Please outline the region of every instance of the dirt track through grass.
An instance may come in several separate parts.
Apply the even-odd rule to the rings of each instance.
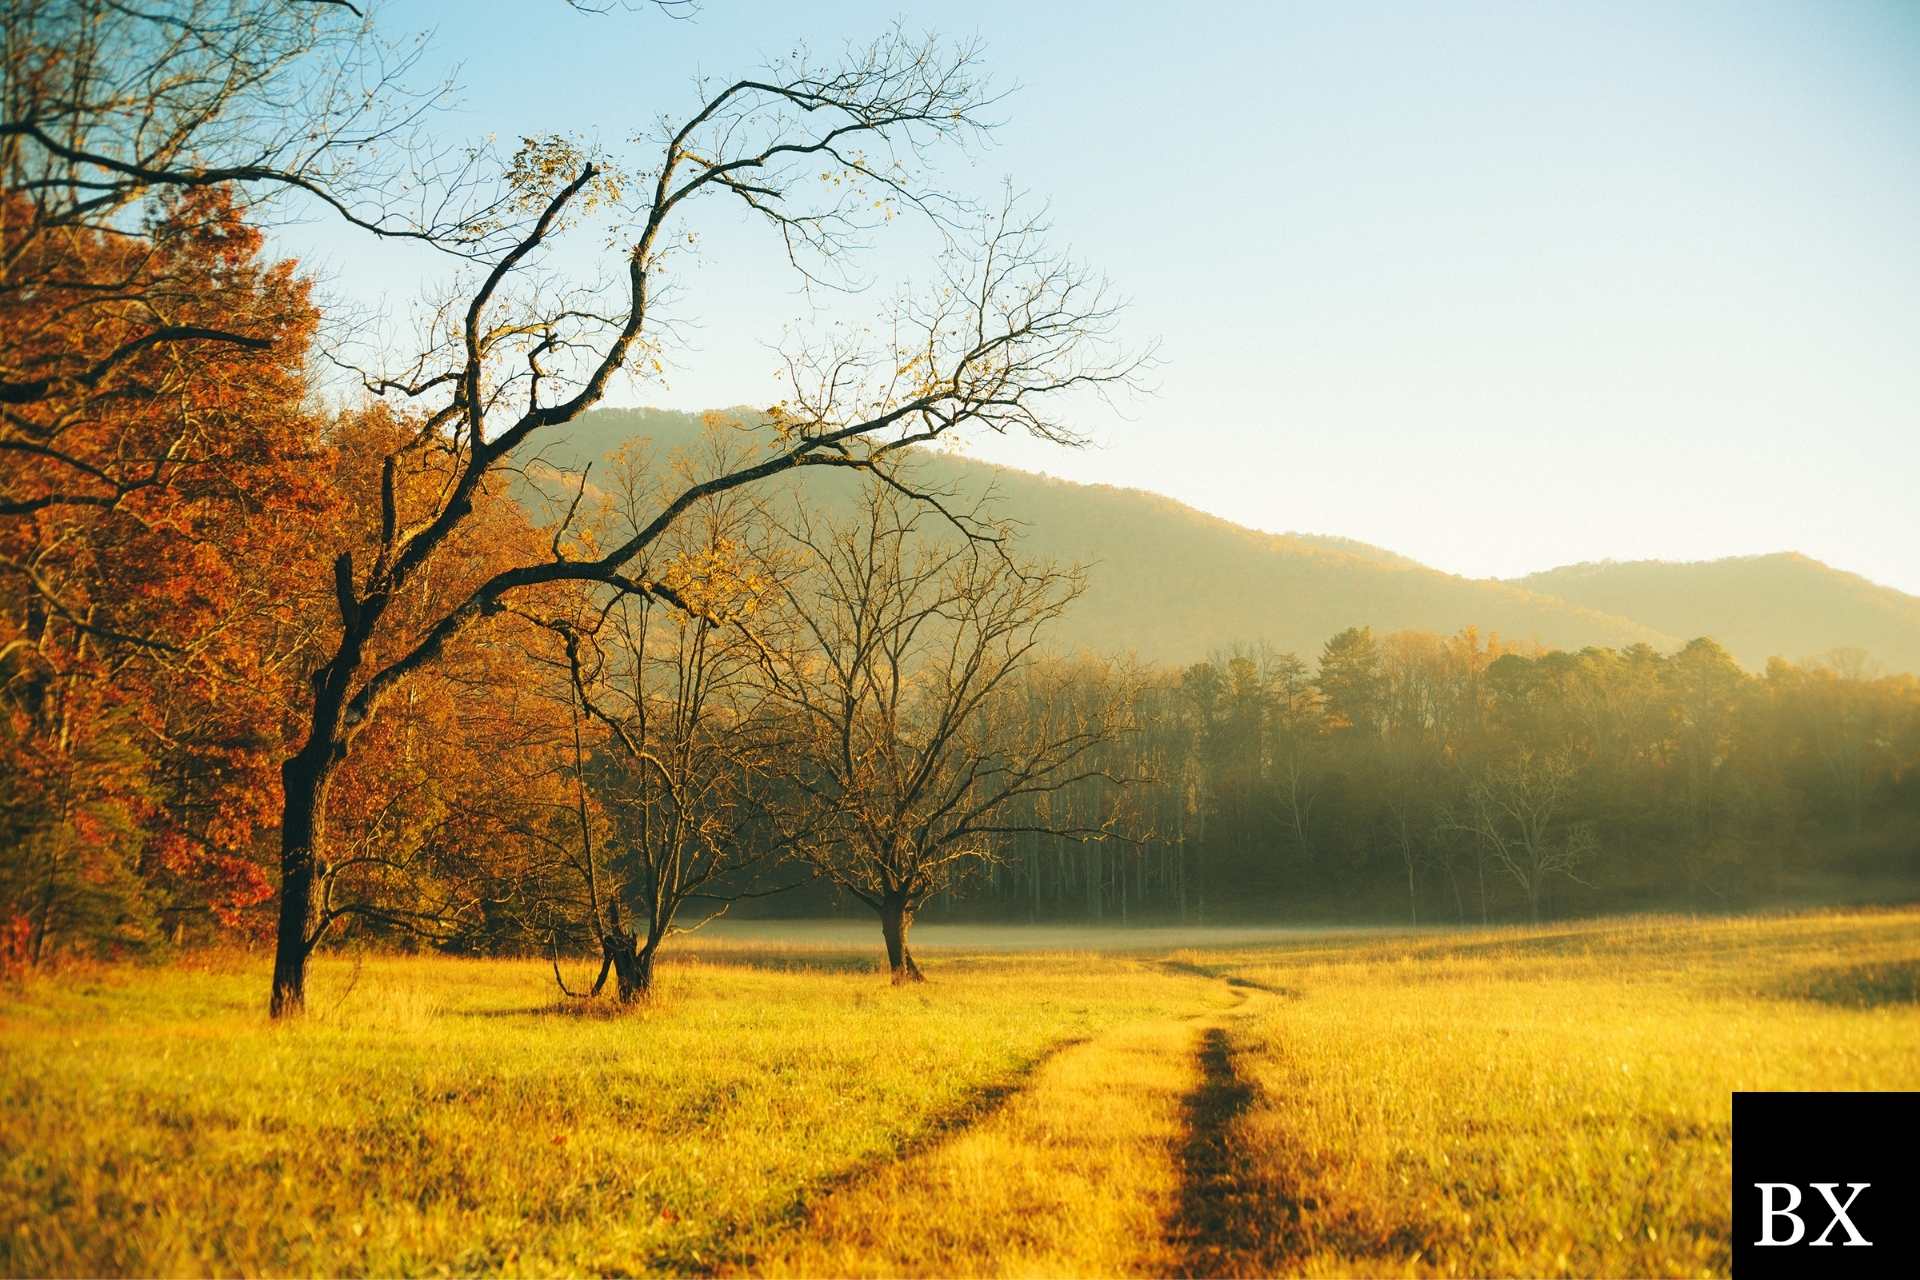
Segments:
[[[1177,1152],[1183,1188],[1176,1214],[1168,1225],[1168,1241],[1179,1260],[1174,1273],[1184,1276],[1266,1275],[1263,1259],[1271,1255],[1276,1232],[1286,1229],[1298,1216],[1293,1204],[1251,1165],[1239,1139],[1243,1119],[1256,1104],[1271,1105],[1242,1066],[1247,1021],[1263,1014],[1276,998],[1295,994],[1283,988],[1213,972],[1194,964],[1167,962],[1168,969],[1207,974],[1223,984],[1235,1002],[1232,1007],[1201,1022],[1194,1050],[1198,1082],[1183,1102],[1186,1137]]]
[[[911,1152],[815,1195],[778,1233],[735,1260],[731,1269],[759,1274],[1226,1275],[1245,1273],[1258,1253],[1271,1207],[1247,1190],[1244,1163],[1232,1149],[1234,1126],[1255,1098],[1253,1086],[1236,1073],[1231,1027],[1273,996],[1259,984],[1217,977],[1194,966],[1163,965],[1198,981],[1193,1008],[1118,1028],[1053,1053],[1022,1082],[1010,1082],[986,1105]]]
[[[1224,1025],[1210,1025],[1201,1032],[1197,1057],[1201,1080],[1184,1102],[1187,1133],[1178,1155],[1183,1183],[1178,1212],[1169,1239],[1181,1256],[1179,1275],[1219,1276],[1234,1271],[1233,1260],[1250,1252],[1254,1225],[1249,1221],[1231,1137],[1234,1122],[1246,1111],[1255,1096],[1252,1087],[1236,1073],[1231,1042]]]
[[[814,1206],[837,1196],[857,1193],[857,1189],[885,1176],[886,1172],[902,1163],[918,1159],[961,1134],[984,1123],[1008,1103],[1030,1088],[1035,1077],[1054,1060],[1088,1043],[1086,1036],[1057,1042],[1034,1061],[1005,1079],[978,1087],[958,1105],[930,1121],[926,1128],[896,1149],[804,1189],[784,1212],[774,1215],[756,1231],[751,1229],[744,1234],[764,1240],[805,1225]],[[689,1266],[690,1273],[706,1275],[729,1274],[751,1269],[757,1260],[754,1249],[737,1249],[705,1264]]]

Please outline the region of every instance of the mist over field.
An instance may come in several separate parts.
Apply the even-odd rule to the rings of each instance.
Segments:
[[[1191,948],[1250,947],[1313,939],[1393,936],[1397,930],[1368,926],[1308,925],[1261,925],[1235,926],[1168,925],[1123,927],[1056,924],[929,923],[916,927],[914,945],[930,952],[1062,952],[1108,953],[1133,951],[1159,953]],[[858,953],[862,963],[871,962],[872,927],[864,921],[852,919],[796,919],[772,921],[727,921],[716,923],[687,945],[691,954],[724,957],[736,948],[799,954]]]

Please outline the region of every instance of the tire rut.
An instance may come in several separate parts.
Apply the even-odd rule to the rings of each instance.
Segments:
[[[1256,1175],[1236,1141],[1236,1124],[1260,1096],[1257,1087],[1240,1072],[1230,1024],[1247,1015],[1258,1002],[1296,994],[1283,989],[1215,974],[1239,1000],[1233,1007],[1209,1019],[1201,1028],[1194,1051],[1199,1081],[1182,1102],[1186,1136],[1177,1154],[1181,1180],[1178,1210],[1168,1227],[1167,1242],[1180,1259],[1176,1275],[1202,1277],[1266,1274],[1261,1261],[1277,1230],[1294,1215],[1290,1203]]]
[[[922,1128],[910,1141],[803,1189],[786,1207],[688,1257],[674,1259],[676,1270],[693,1274],[859,1270],[885,1274],[970,1267],[977,1274],[1017,1271],[1090,1273],[1089,1258],[1106,1257],[1098,1273],[1197,1276],[1258,1274],[1262,1247],[1289,1213],[1285,1201],[1269,1194],[1236,1146],[1238,1121],[1258,1099],[1257,1088],[1241,1074],[1231,1027],[1268,1002],[1294,993],[1166,960],[1154,968],[1219,984],[1206,1007],[1188,1013],[1171,1008],[1157,1018],[1054,1045],[1016,1074],[981,1090]],[[1090,1195],[1105,1187],[1111,1206],[1125,1205],[1126,1226],[1076,1223],[1079,1232],[1106,1241],[1046,1261],[1055,1238],[1032,1221],[1010,1233],[1027,1252],[1009,1256],[971,1249],[887,1260],[865,1250],[885,1243],[864,1236],[875,1212],[885,1218],[891,1202],[909,1193],[922,1199],[942,1186],[941,1162],[968,1143],[1006,1140],[1039,1145],[993,1157],[1018,1160],[1024,1170],[1058,1167],[1063,1177],[1081,1179]],[[1085,1100],[1145,1086],[1142,1105],[1161,1108],[1157,1132],[1110,1133],[1098,1120],[1063,1129],[1054,1103],[1033,1101],[1067,1086]],[[1125,1192],[1095,1174],[1084,1156],[1060,1148],[1061,1144],[1112,1143],[1112,1160],[1128,1149],[1163,1172]],[[1144,1054],[1133,1063],[1160,1062],[1146,1077],[1124,1064],[1124,1054]],[[1088,1071],[1088,1054],[1103,1062],[1089,1084],[1074,1078]],[[1112,1255],[1096,1252],[1129,1239],[1138,1245]],[[1118,1080],[1099,1056],[1117,1054]],[[933,1234],[954,1235],[955,1223],[942,1223]]]

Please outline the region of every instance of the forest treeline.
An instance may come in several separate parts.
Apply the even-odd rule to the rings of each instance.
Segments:
[[[1114,741],[1115,771],[1143,780],[1131,789],[1139,842],[1069,845],[1041,834],[1022,837],[985,871],[974,905],[951,904],[956,913],[1015,919],[1181,922],[1316,918],[1461,922],[1653,907],[1717,910],[1766,903],[1910,895],[1920,873],[1920,680],[1875,674],[1861,654],[1847,650],[1798,664],[1775,659],[1761,676],[1747,673],[1708,637],[1664,655],[1647,646],[1572,652],[1508,645],[1470,629],[1451,636],[1357,628],[1332,636],[1313,660],[1254,644],[1185,668],[1145,672],[1132,734]],[[1105,664],[1083,658],[1085,679],[1113,678]]]
[[[407,142],[436,99],[404,94],[368,21],[350,7],[36,0],[8,14],[0,169],[0,962],[236,940],[272,942],[271,1013],[301,1013],[308,956],[341,941],[548,954],[596,957],[591,993],[644,994],[661,945],[723,912],[870,911],[896,981],[918,978],[909,930],[926,910],[1013,919],[1208,921],[1329,912],[1465,920],[1810,891],[1821,874],[1901,893],[1912,886],[1920,703],[1912,677],[1876,677],[1849,656],[1747,676],[1715,643],[1544,654],[1462,636],[1342,631],[1311,661],[1258,648],[1174,671],[1050,644],[1088,589],[1083,570],[1026,554],[1017,517],[931,481],[915,460],[970,429],[1079,443],[1054,406],[1132,387],[1148,356],[1115,340],[1116,307],[1098,274],[1046,247],[1044,222],[1010,192],[996,205],[955,200],[906,160],[964,144],[995,118],[976,48],[891,32],[824,65],[796,59],[708,93],[632,158],[534,136],[509,155]],[[686,446],[554,469],[528,460],[623,380],[656,370],[653,278],[698,238],[686,225],[702,201],[730,201],[814,279],[833,275],[897,214],[925,214],[946,238],[933,288],[897,304],[876,329],[787,352],[788,393],[744,431],[721,419]],[[357,359],[298,268],[268,252],[261,212],[292,192],[358,235],[424,244],[455,265],[430,324]],[[618,247],[610,284],[561,288],[547,272],[555,241]],[[827,511],[809,502],[802,474],[852,476],[859,500]]]

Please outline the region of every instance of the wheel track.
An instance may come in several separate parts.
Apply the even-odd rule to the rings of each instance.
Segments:
[[[989,1087],[894,1153],[811,1188],[751,1241],[696,1270],[708,1274],[1055,1274],[1214,1275],[1253,1274],[1265,1226],[1263,1203],[1232,1144],[1235,1121],[1255,1102],[1256,1090],[1237,1070],[1231,1026],[1267,1002],[1294,993],[1173,960],[1154,966],[1185,978],[1204,978],[1228,1002],[1135,1023],[1055,1046],[1018,1076]],[[1105,1123],[1096,1103],[1124,1122]],[[1072,1123],[1074,1108],[1088,1111],[1086,1123]],[[1110,1189],[1125,1202],[1100,1203]],[[1102,1230],[1085,1219],[1100,1215]]]

